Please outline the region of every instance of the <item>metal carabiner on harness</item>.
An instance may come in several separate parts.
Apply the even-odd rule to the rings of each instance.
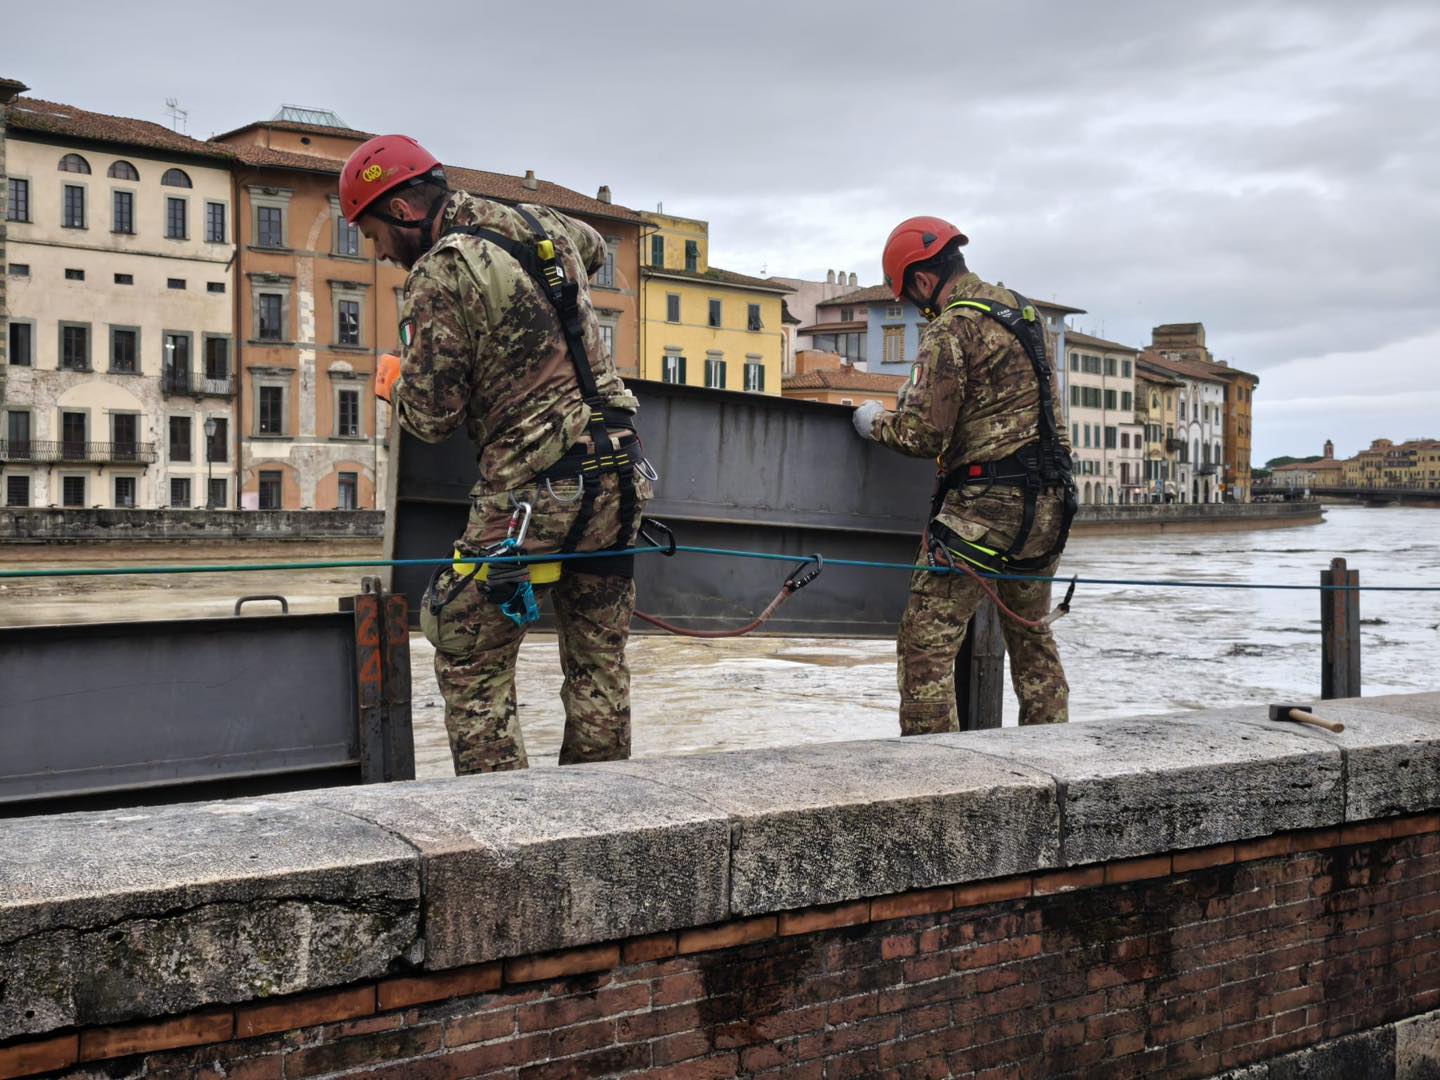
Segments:
[[[501,612],[517,626],[522,628],[540,619],[532,583],[529,563],[490,563],[484,587],[487,596],[496,602]],[[486,554],[492,558],[504,554],[523,555],[521,547],[526,536],[533,512],[532,504],[527,501],[516,500],[511,496],[513,508],[505,538]],[[508,595],[502,595],[508,585],[510,590]]]

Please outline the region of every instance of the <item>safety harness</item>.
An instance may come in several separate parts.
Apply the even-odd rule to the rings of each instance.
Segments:
[[[554,496],[554,480],[577,480],[579,509],[558,551],[564,554],[575,553],[590,523],[603,474],[614,473],[619,477],[619,525],[614,542],[601,550],[624,550],[640,525],[635,473],[643,469],[652,481],[657,478],[643,458],[643,446],[634,431],[634,414],[609,407],[600,394],[584,341],[578,282],[568,280],[554,243],[536,216],[522,206],[514,207],[534,236],[528,241],[520,241],[481,226],[453,226],[441,235],[470,235],[493,244],[510,255],[536,283],[556,311],[589,417],[586,425],[590,446],[578,443],[534,479],[545,483]],[[456,573],[463,576],[459,586],[473,579],[513,622],[522,627],[539,618],[532,588],[532,564],[510,565],[487,564],[482,568],[458,561],[464,556],[520,555],[523,529],[517,539],[512,518],[511,535],[495,549],[482,553],[456,552]],[[633,555],[586,560],[585,574],[633,577]],[[543,583],[558,578],[559,563],[533,564]],[[612,443],[609,427],[625,428],[631,432]],[[441,608],[458,594],[458,586],[439,598]]]
[[[1051,383],[1051,368],[1047,360],[1044,333],[1033,305],[1014,290],[1014,307],[992,300],[960,299],[945,307],[945,312],[957,308],[973,309],[998,322],[1017,338],[1033,368],[1038,385],[1039,407],[1038,437],[1018,451],[999,460],[961,465],[947,472],[941,465],[931,508],[931,533],[942,531],[944,544],[951,553],[995,574],[1044,570],[1063,551],[1078,504],[1070,459],[1061,442],[1055,421]],[[1022,524],[1012,543],[1002,552],[966,540],[936,521],[949,491],[977,484],[1021,488],[1024,496]],[[1038,498],[1042,492],[1058,488],[1064,492],[1065,500],[1057,540],[1045,554],[1025,559],[1018,558],[1033,529]]]

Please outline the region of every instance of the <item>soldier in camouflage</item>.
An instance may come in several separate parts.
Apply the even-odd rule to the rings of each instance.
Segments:
[[[893,412],[866,401],[853,414],[858,432],[906,455],[936,458],[942,476],[962,465],[997,462],[1036,442],[1040,426],[1039,381],[1018,337],[991,317],[957,302],[978,300],[1016,306],[1016,296],[969,273],[959,248],[968,241],[953,225],[933,217],[905,221],[892,232],[885,254],[886,277],[897,298],[908,297],[931,320],[922,335],[916,364]],[[978,581],[967,574],[916,571],[897,640],[901,735],[958,731],[954,681],[955,663],[970,619],[984,597]],[[928,528],[918,562],[932,562],[930,542],[939,536],[960,557],[986,550],[1004,553],[1020,533],[1025,495],[1019,487],[978,482],[949,488]],[[1001,618],[1022,725],[1067,721],[1068,686],[1050,627],[1032,628]],[[1032,560],[1053,550],[1061,533],[1067,492],[1057,485],[1038,493],[1031,533],[1015,558]],[[1006,606],[1025,619],[1038,620],[1050,610],[1051,589],[1049,581],[996,581],[995,586]],[[1071,454],[1059,401],[1055,399],[1056,429],[1066,459]],[[1058,557],[1028,573],[1052,577]]]
[[[441,442],[463,425],[478,450],[478,479],[472,490],[468,527],[456,545],[457,565],[438,574],[431,590],[454,596],[437,611],[425,608],[421,623],[436,649],[435,663],[457,775],[527,767],[518,716],[513,672],[525,631],[475,581],[464,582],[464,556],[484,553],[506,537],[513,510],[522,501],[534,508],[523,550],[527,555],[560,551],[584,503],[579,476],[559,477],[548,471],[583,448],[591,452],[597,429],[617,451],[634,435],[630,422],[639,404],[618,376],[604,345],[585,282],[606,258],[606,242],[592,227],[539,205],[522,207],[542,226],[568,279],[580,283],[578,301],[583,344],[603,406],[604,425],[593,425],[556,307],[535,279],[501,243],[456,230],[480,228],[522,244],[535,244],[536,237],[520,210],[448,189],[438,161],[405,136],[382,136],[359,147],[345,165],[340,184],[342,211],[375,244],[376,254],[408,268],[398,327],[403,356],[384,359],[377,374],[377,394],[391,401],[399,425],[423,441]],[[552,603],[558,632],[566,723],[560,764],[627,758],[631,742],[628,670],[625,649],[635,596],[630,559],[610,558],[535,566],[535,595]],[[623,515],[619,473],[584,480],[599,487],[575,549],[583,552],[630,545],[651,486],[637,471],[632,512]]]

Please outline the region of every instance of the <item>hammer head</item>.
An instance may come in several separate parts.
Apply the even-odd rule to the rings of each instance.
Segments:
[[[1296,704],[1270,704],[1268,718],[1272,721],[1289,721],[1291,709],[1306,713],[1313,713],[1311,706]]]

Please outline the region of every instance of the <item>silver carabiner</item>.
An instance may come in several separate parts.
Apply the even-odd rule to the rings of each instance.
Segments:
[[[566,499],[555,494],[550,477],[545,479],[546,490],[555,501],[563,505],[569,505],[579,501],[583,495],[585,480],[583,474],[576,473],[577,491],[573,497]]]
[[[512,495],[511,499],[514,507],[507,530],[506,540],[511,548],[518,548],[523,545],[531,519],[533,509],[530,502],[517,500]]]
[[[658,483],[659,475],[647,457],[642,457],[636,466],[638,471],[652,483]]]

